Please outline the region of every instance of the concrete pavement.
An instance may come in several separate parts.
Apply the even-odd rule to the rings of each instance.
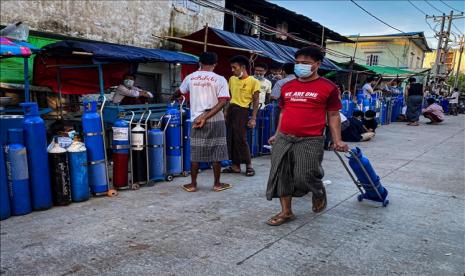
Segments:
[[[464,241],[465,228],[464,217],[465,198],[464,181],[464,132],[465,115],[455,117],[447,116],[444,124],[409,127],[402,122],[380,127],[373,141],[355,144],[365,152],[390,193],[391,204],[386,208],[366,201],[361,203],[356,200],[357,190],[333,152],[326,152],[324,160],[325,179],[333,182],[327,186],[329,204],[326,211],[318,215],[311,212],[311,196],[294,200],[294,209],[297,219],[279,227],[270,227],[264,222],[280,210],[278,200],[267,201],[264,196],[270,164],[268,156],[254,159],[257,175],[251,178],[239,175],[224,175],[223,180],[234,185],[232,189],[219,193],[211,192],[212,174],[209,170],[200,174],[198,193],[184,193],[180,187],[188,178],[178,177],[172,182],[164,182],[135,191],[123,191],[115,198],[94,198],[89,201],[1,221],[1,273],[8,275],[280,275],[465,275]]]

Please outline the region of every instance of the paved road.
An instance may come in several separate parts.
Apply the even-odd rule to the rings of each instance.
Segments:
[[[333,152],[326,152],[324,162],[325,178],[333,183],[327,186],[329,205],[324,213],[316,215],[311,212],[311,197],[295,199],[294,211],[299,219],[279,227],[269,227],[263,222],[280,210],[278,201],[267,201],[264,196],[269,167],[269,157],[261,157],[254,160],[258,175],[252,178],[238,175],[226,175],[223,180],[233,184],[233,189],[218,193],[211,192],[211,171],[203,172],[200,177],[200,191],[194,194],[183,192],[179,187],[189,179],[180,177],[169,183],[162,183],[135,191],[127,191],[114,198],[96,198],[86,202],[1,221],[1,272],[9,275],[205,275],[464,275],[464,199],[464,115],[457,117],[448,117],[443,125],[410,127],[400,122],[381,127],[373,141],[356,145],[362,148],[371,161],[391,195],[391,204],[386,208],[367,202],[358,203],[356,199],[357,191]]]

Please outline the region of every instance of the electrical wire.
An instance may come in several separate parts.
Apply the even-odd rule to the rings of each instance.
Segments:
[[[413,3],[412,1],[408,0],[409,3],[420,12],[422,13],[426,16],[427,16],[426,12],[425,12],[418,7],[414,4]]]
[[[219,11],[223,13],[228,14],[254,26],[258,28],[260,33],[264,33],[270,35],[276,35],[278,34],[286,36],[296,41],[306,44],[311,45],[315,45],[321,48],[325,52],[329,55],[341,58],[352,58],[352,56],[338,51],[321,46],[313,42],[308,41],[295,36],[262,23],[257,23],[253,20],[246,16],[235,12],[207,0],[190,0],[199,5]],[[356,60],[360,60],[366,63],[366,59],[355,57]],[[392,67],[391,66],[378,63],[379,67],[380,66]],[[308,32],[316,37],[321,38],[321,36]],[[399,29],[395,29],[403,33],[405,33]]]
[[[461,31],[452,21],[452,25],[462,36],[465,35],[463,31]]]
[[[443,13],[441,10],[432,5],[429,1],[425,0],[426,3],[431,7],[437,11],[441,13]]]
[[[401,29],[396,28],[382,20],[371,13],[358,4],[353,0],[350,0],[350,1],[365,12],[371,16],[384,24],[389,27],[402,33],[406,33],[400,30]]]
[[[465,12],[456,9],[445,2],[446,1],[438,0],[445,5],[453,10],[454,10],[460,13],[464,13]]]

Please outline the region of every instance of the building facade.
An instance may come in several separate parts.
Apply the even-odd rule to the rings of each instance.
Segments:
[[[460,52],[459,49],[451,49],[447,54],[445,61],[444,68],[444,73],[447,74],[453,73],[455,74],[459,65],[459,60]],[[433,68],[436,59],[437,53],[435,49],[434,51],[426,54],[425,59],[423,65],[424,68]],[[460,73],[465,74],[465,52],[461,53],[462,56],[459,71]]]
[[[201,6],[191,1],[185,0],[153,0],[149,1],[135,0],[103,1],[79,1],[65,0],[59,1],[37,0],[29,1],[0,1],[0,7],[2,12],[0,25],[7,25],[21,21],[29,26],[30,30],[46,34],[58,35],[60,40],[65,39],[83,39],[101,42],[106,42],[148,48],[155,48],[178,49],[175,44],[164,41],[160,38],[165,35],[176,36],[181,36],[189,34],[203,28],[207,22],[209,26],[222,29],[224,20],[223,12]],[[149,64],[140,64],[138,70],[139,75],[135,84],[152,91],[169,94],[180,82],[180,66],[163,63],[151,63]],[[225,5],[224,0],[214,1],[218,5]]]
[[[140,0],[100,1],[76,1],[68,0],[58,1],[34,0],[32,1],[1,1],[0,6],[2,13],[0,24],[6,25],[20,21],[24,22],[33,30],[49,32],[73,37],[142,47],[155,48],[162,46],[159,36],[168,35],[186,35],[202,28],[207,22],[211,27],[223,28],[224,13],[200,6],[188,0],[182,0],[144,1]],[[224,5],[224,0],[216,1],[217,5]]]
[[[355,52],[355,62],[361,64],[368,65],[387,66],[405,69],[414,70],[423,68],[423,64],[426,53],[431,52],[423,33],[424,32],[415,32],[409,33],[369,36],[347,36],[357,43],[344,43],[332,41],[327,41],[327,48],[339,52],[338,56],[330,57],[336,61],[341,62],[348,62]]]

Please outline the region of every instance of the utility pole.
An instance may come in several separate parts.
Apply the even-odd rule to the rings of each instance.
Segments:
[[[441,29],[439,33],[438,34],[438,45],[436,51],[436,58],[434,66],[435,76],[435,81],[437,81],[437,76],[439,76],[440,68],[439,64],[441,59],[442,48],[444,31],[445,19],[445,15],[444,13],[441,17]],[[427,19],[432,18],[436,21],[436,17],[434,16],[432,17],[426,16]],[[437,84],[438,83],[435,83],[435,87]]]
[[[448,49],[447,48],[451,31],[451,27],[453,20],[458,19],[465,18],[463,13],[454,15],[452,10],[448,16],[443,13],[441,17],[433,16],[426,16],[426,19],[433,19],[434,22],[441,22],[441,30],[437,33],[438,39],[438,45],[436,50],[437,54],[434,66],[434,71],[433,76],[435,80],[435,88],[437,88],[440,79],[446,77],[441,69],[444,67],[447,56]],[[448,20],[447,32],[444,31],[445,23],[446,20]]]
[[[451,28],[453,17],[453,11],[451,11],[449,19],[447,31],[444,43],[444,47],[443,48],[444,52],[442,56],[441,65],[444,66],[447,58],[448,53],[448,49],[447,47],[449,42],[449,38],[451,33]]]
[[[462,36],[461,39],[460,44],[460,48],[458,52],[459,53],[459,57],[458,64],[455,76],[454,83],[454,88],[458,88],[458,83],[460,68],[461,64],[461,60],[464,49],[465,40],[465,36]]]

